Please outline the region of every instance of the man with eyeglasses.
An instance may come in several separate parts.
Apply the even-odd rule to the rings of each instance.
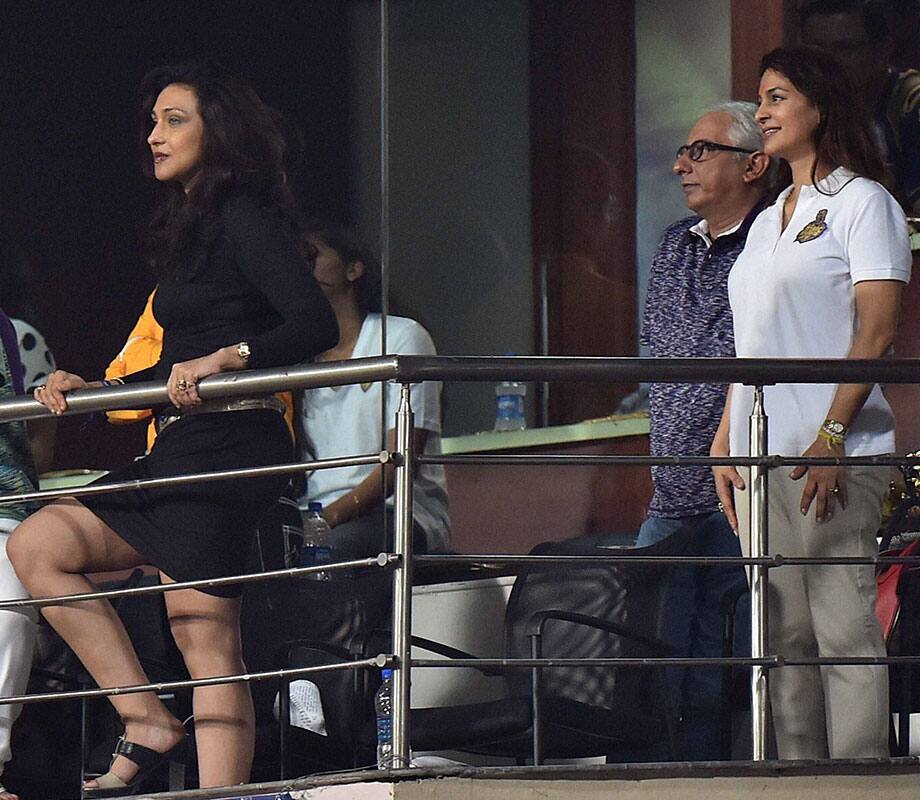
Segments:
[[[755,104],[734,102],[719,105],[701,117],[677,151],[673,168],[693,215],[671,225],[665,232],[651,263],[641,340],[655,357],[734,357],[733,330],[727,291],[728,272],[744,246],[747,231],[773,187],[777,168],[763,152],[760,128],[754,120]],[[640,529],[636,546],[649,546],[681,530],[692,530],[695,556],[742,556],[737,538],[720,510],[710,467],[652,466],[654,490],[647,517]],[[722,606],[726,596],[743,594],[747,583],[742,567],[703,566],[682,568],[673,575],[668,639],[686,656],[711,658],[722,656]],[[653,383],[649,389],[650,419],[650,446],[652,455],[706,456],[725,404],[726,385]],[[672,670],[669,678],[691,760],[716,760],[727,757],[720,724],[722,670],[716,666]]]

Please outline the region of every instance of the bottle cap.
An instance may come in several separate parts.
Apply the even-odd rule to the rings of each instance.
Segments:
[[[316,501],[312,501],[308,503],[308,512],[322,512],[323,506],[321,502]]]
[[[386,680],[392,678],[393,670],[390,668],[384,668],[381,673],[383,679]]]

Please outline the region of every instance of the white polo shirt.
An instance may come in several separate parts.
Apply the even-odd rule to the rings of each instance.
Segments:
[[[326,387],[304,391],[301,416],[303,439],[309,455],[319,459],[358,455],[378,452],[383,441],[381,425],[381,382],[337,387]],[[426,535],[429,552],[443,552],[449,549],[450,535],[445,471],[442,465],[425,464],[419,467],[413,487],[414,511],[415,519]],[[376,467],[365,465],[313,471],[308,475],[307,494],[299,502],[303,509],[309,501],[319,501],[326,507],[362,482]],[[425,454],[441,454],[441,433],[440,382],[425,382],[411,386],[410,397],[416,426],[428,432]],[[387,351],[392,354],[435,355],[436,350],[429,334],[420,324],[408,318],[387,316]],[[380,356],[381,314],[371,312],[364,320],[351,358]],[[401,386],[388,382],[386,394],[387,430],[394,428]],[[392,495],[386,502],[392,507]]]
[[[905,215],[892,196],[879,184],[839,167],[818,184],[824,194],[812,185],[803,186],[794,213],[786,229],[782,230],[783,204],[791,186],[752,223],[745,247],[729,274],[728,287],[733,317],[737,357],[844,358],[848,354],[858,327],[854,297],[854,284],[868,280],[909,281],[911,261]],[[770,454],[799,455],[814,441],[838,386],[829,384],[787,384],[764,387],[764,403],[768,421],[768,445]],[[877,384],[851,425],[845,446],[848,456],[894,452],[894,417]],[[732,455],[748,455],[748,421],[753,401],[753,388],[734,384],[731,407],[730,436]]]

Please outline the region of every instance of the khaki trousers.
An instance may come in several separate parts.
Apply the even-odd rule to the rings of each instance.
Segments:
[[[865,758],[888,757],[888,674],[886,666],[801,666],[771,669],[769,673],[769,693],[779,758],[784,759]],[[809,565],[772,568],[768,571],[768,619],[770,652],[788,657],[883,656],[887,653],[880,625],[875,617],[876,581],[873,565]],[[876,534],[880,525],[882,504],[888,485],[889,469],[877,467],[857,467],[846,469],[847,509],[835,507],[833,516],[822,523],[815,522],[814,502],[805,517],[799,510],[805,479],[790,480],[791,466],[770,471],[768,494],[768,553],[789,556],[873,556],[877,551]],[[742,551],[750,554],[748,491],[735,492]],[[749,482],[746,469],[741,474]]]

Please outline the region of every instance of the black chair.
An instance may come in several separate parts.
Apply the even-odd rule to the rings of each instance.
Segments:
[[[244,659],[251,672],[286,667],[316,666],[362,658],[368,643],[369,632],[386,625],[390,617],[391,576],[389,572],[360,572],[326,581],[303,579],[274,581],[270,584],[255,584],[248,588],[243,605]],[[288,725],[287,681],[266,680],[253,685],[257,725],[255,779],[265,780],[320,771],[349,769],[374,762],[373,754],[359,736],[363,723],[373,715],[372,698],[380,679],[373,671],[351,670],[313,674],[309,679],[319,687],[326,721],[327,735],[322,736]],[[278,694],[281,722],[281,741],[272,708]]]
[[[920,655],[920,566],[905,564],[897,583],[897,593],[900,604],[893,629],[887,641],[887,655]],[[889,665],[889,689],[890,711],[898,714],[898,722],[895,730],[893,717],[889,732],[891,754],[897,756],[908,756],[910,749],[910,713],[920,711],[920,688],[916,679],[920,671],[919,665],[907,664]],[[918,489],[918,470],[914,467],[902,467],[905,483],[905,491],[882,531],[879,552],[888,553],[895,544],[894,552],[899,555],[905,546],[905,538],[914,536],[920,524],[914,515],[916,508],[920,506],[920,493]],[[877,571],[882,574],[884,566]]]
[[[313,673],[307,677],[318,689],[324,714],[325,731],[321,734],[290,725],[291,713],[287,680],[283,681],[279,692],[280,746],[282,778],[322,772],[371,766],[375,760],[373,742],[363,742],[358,734],[374,713],[373,697],[380,680],[375,671],[355,669]],[[363,657],[359,647],[346,648],[327,642],[303,640],[287,643],[282,664],[286,667],[307,667],[346,663]]]
[[[898,581],[898,593],[901,604],[896,624],[888,643],[888,654],[895,656],[902,655],[920,656],[920,566],[905,567]],[[896,736],[892,736],[892,755],[907,756],[910,751],[910,713],[920,712],[920,682],[916,679],[920,671],[920,666],[913,664],[897,664],[889,667],[890,697],[890,711],[899,715]]]
[[[497,701],[411,711],[410,739],[413,751],[458,750],[540,762],[545,758],[606,756],[623,748],[657,750],[664,742],[666,758],[682,760],[683,748],[661,667],[629,666],[568,666],[506,671],[507,697]],[[507,607],[504,624],[504,649],[506,658],[538,657],[639,658],[673,655],[663,638],[670,580],[675,565],[627,560],[619,563],[593,563],[574,565],[534,565],[526,567],[516,580]],[[543,544],[534,549],[534,555],[686,555],[693,537],[677,533],[662,542],[647,548],[610,550],[582,540]],[[415,645],[449,657],[468,655],[434,642],[414,638]]]

